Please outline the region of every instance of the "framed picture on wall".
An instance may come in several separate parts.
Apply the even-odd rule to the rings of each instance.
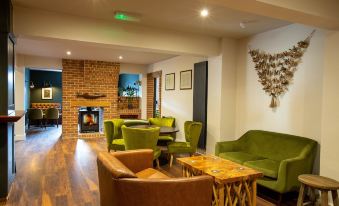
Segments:
[[[53,91],[51,87],[49,88],[42,88],[42,99],[49,100],[53,99]]]
[[[168,73],[170,74],[166,74],[165,77],[165,90],[175,90],[175,73]]]
[[[186,71],[181,71],[180,74],[180,89],[183,90],[187,90],[192,89],[192,70],[184,70]]]

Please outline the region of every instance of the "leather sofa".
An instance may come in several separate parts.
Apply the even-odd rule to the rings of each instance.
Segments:
[[[188,205],[203,206],[210,206],[212,201],[212,194],[213,178],[209,176],[200,176],[189,178],[171,178],[157,170],[153,169],[152,165],[153,161],[153,151],[149,149],[136,150],[113,152],[115,153],[103,152],[99,153],[97,161],[100,193],[100,206],[129,206],[133,205],[144,206],[173,206],[171,205],[180,206]]]
[[[242,135],[237,141],[217,142],[215,150],[215,155],[238,163],[257,170],[263,172],[264,177],[258,180],[258,184],[273,190],[281,194],[292,191],[298,190],[300,184],[298,180],[298,175],[312,173],[314,161],[317,149],[317,142],[308,138],[285,134],[259,130],[251,130]]]
[[[47,110],[45,109],[51,108],[55,108],[59,109],[61,108],[61,104],[59,103],[31,103],[31,108],[38,109]]]

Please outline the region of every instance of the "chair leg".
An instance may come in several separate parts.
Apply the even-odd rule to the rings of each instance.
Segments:
[[[160,169],[160,165],[158,157],[156,160],[157,168]]]
[[[57,127],[58,129],[58,118],[56,121]]]
[[[170,154],[170,169],[172,167],[173,159],[173,154]]]

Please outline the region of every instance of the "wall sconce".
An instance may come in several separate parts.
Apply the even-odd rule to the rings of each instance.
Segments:
[[[44,82],[43,86],[46,87],[52,87],[52,85],[50,81],[48,82],[44,81]]]
[[[30,85],[31,90],[32,89],[36,87],[35,86],[33,82],[31,80]]]

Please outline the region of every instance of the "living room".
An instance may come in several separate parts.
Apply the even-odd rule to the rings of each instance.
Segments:
[[[172,2],[143,0],[139,2],[112,1],[33,1],[13,0],[2,3],[4,24],[2,31],[4,41],[8,42],[8,34],[14,43],[13,73],[13,84],[2,81],[2,93],[12,101],[1,101],[1,118],[11,122],[1,121],[1,136],[13,136],[15,141],[2,137],[5,156],[0,165],[12,165],[11,175],[3,175],[5,188],[1,190],[8,205],[72,205],[83,204],[94,205],[107,205],[106,192],[102,192],[102,172],[115,155],[119,156],[119,150],[127,150],[131,129],[140,130],[139,136],[147,139],[154,135],[142,133],[159,127],[158,149],[154,149],[153,169],[175,179],[182,176],[181,168],[186,164],[182,158],[195,158],[211,155],[242,165],[237,169],[250,168],[258,172],[257,189],[255,185],[250,186],[248,195],[244,186],[234,185],[240,191],[237,202],[249,205],[256,201],[258,205],[296,205],[303,195],[300,185],[310,186],[297,176],[310,173],[318,177],[330,178],[335,188],[339,179],[339,165],[336,157],[339,131],[337,127],[339,112],[338,107],[336,53],[339,41],[339,19],[336,10],[339,6],[337,2],[329,0],[324,3],[314,1],[297,3],[293,1],[203,1]],[[303,151],[307,154],[302,165],[295,172],[280,174],[284,161],[297,155]],[[211,204],[217,205],[236,200],[237,190],[231,187],[229,197],[226,186],[216,195],[211,195]],[[46,118],[46,108],[34,108],[33,103],[43,104],[60,103],[56,122]],[[182,149],[183,145],[192,140],[186,136],[188,128],[200,130],[194,147]],[[265,181],[283,177],[290,178],[291,185],[281,188]],[[35,121],[29,126],[31,109],[38,109],[41,113],[41,121]],[[314,199],[325,205],[327,194],[319,187]],[[56,88],[59,83],[43,73],[47,71],[61,75],[60,91]],[[334,199],[329,195],[329,204],[338,205],[335,189],[327,189]],[[240,158],[262,161],[265,166],[252,165]],[[246,157],[239,153],[239,147],[256,156]],[[107,195],[113,197],[123,200],[124,194],[120,192]],[[153,204],[177,204],[155,199]],[[293,138],[306,137],[308,141],[287,141]],[[238,146],[229,146],[221,142],[237,141]],[[307,191],[305,201],[312,201],[312,193]],[[312,148],[309,153],[301,148],[302,144]],[[0,77],[11,78],[4,70]],[[178,198],[186,198],[187,193],[183,192]],[[188,171],[186,170],[186,176],[196,176]],[[213,168],[215,173],[225,170]],[[1,60],[8,64],[6,43],[6,60]],[[269,164],[270,171],[262,169]],[[17,111],[17,115],[8,113],[13,110]],[[34,102],[26,100],[32,95]]]

